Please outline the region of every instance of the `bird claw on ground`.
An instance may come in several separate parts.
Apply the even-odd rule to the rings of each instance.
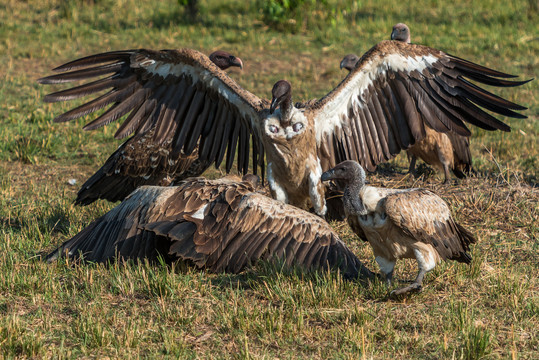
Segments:
[[[422,288],[422,284],[414,283],[406,287],[401,288],[391,291],[389,296],[392,298],[395,298],[401,295],[403,295],[412,292],[421,292]]]

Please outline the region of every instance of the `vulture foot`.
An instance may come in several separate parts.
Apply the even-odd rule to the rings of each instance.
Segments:
[[[401,295],[406,294],[410,292],[420,292],[422,289],[422,284],[420,283],[415,282],[410,285],[406,287],[401,288],[391,291],[390,296],[391,297],[397,297]]]

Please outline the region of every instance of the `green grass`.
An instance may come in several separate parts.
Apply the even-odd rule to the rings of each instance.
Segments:
[[[328,0],[326,5],[310,5],[310,15],[285,32],[263,23],[256,1],[201,1],[200,22],[189,21],[175,0],[158,2],[128,0],[2,1],[0,8],[0,120],[0,356],[8,358],[148,357],[193,358],[387,358],[468,359],[491,358],[534,359],[539,351],[539,283],[537,278],[539,221],[538,167],[539,143],[539,88],[537,79],[519,88],[494,90],[498,94],[528,107],[525,120],[503,119],[512,126],[512,133],[494,133],[473,129],[472,145],[474,165],[482,175],[449,187],[438,184],[442,176],[425,174],[419,181],[403,176],[408,162],[402,155],[388,165],[398,171],[393,176],[371,175],[371,182],[388,186],[422,186],[436,189],[451,205],[455,218],[479,237],[470,267],[454,263],[442,263],[426,277],[424,292],[396,301],[387,299],[388,290],[382,282],[363,286],[342,280],[338,275],[285,269],[276,264],[262,264],[240,275],[212,274],[158,264],[114,264],[110,266],[66,263],[44,264],[38,256],[72,236],[114,205],[103,201],[83,209],[71,205],[79,185],[99,167],[120,142],[111,139],[118,124],[91,133],[80,130],[85,120],[64,124],[54,124],[51,119],[73,105],[46,104],[40,99],[52,89],[37,85],[35,79],[50,74],[50,68],[72,59],[102,51],[144,47],[153,49],[191,47],[207,53],[221,48],[241,56],[245,64],[243,72],[232,70],[231,75],[245,88],[269,98],[272,84],[283,77],[292,82],[295,101],[319,97],[331,90],[345,75],[337,68],[343,55],[352,52],[360,54],[390,34],[393,23],[408,22],[415,41],[524,78],[539,78],[539,18],[536,1],[479,1],[470,6],[467,1],[422,1],[405,5],[385,0],[352,2]],[[357,239],[345,224],[333,224],[342,237],[371,268],[375,268],[371,250]],[[395,276],[410,279],[416,271],[414,261],[398,262]],[[77,186],[67,185],[71,178],[77,179]]]

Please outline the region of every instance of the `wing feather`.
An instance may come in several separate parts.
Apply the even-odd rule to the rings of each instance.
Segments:
[[[472,234],[453,221],[449,207],[439,196],[425,189],[412,189],[393,193],[387,196],[384,201],[384,209],[392,223],[414,239],[427,244],[433,245],[442,259],[468,262],[472,259],[467,253],[470,244],[477,241]]]
[[[67,256],[78,257],[81,251],[86,259],[99,262],[108,261],[118,254],[121,258],[142,259],[155,259],[158,241],[167,243],[166,254],[174,259],[186,260],[212,271],[238,272],[260,259],[281,259],[288,265],[295,264],[309,268],[332,267],[337,268],[348,277],[371,276],[370,270],[366,269],[325,221],[316,216],[292,206],[281,203],[255,192],[250,184],[231,181],[225,178],[220,180],[190,179],[175,187],[143,187],[138,189],[127,199],[49,255],[49,261],[62,255],[65,249],[69,251]]]
[[[141,49],[104,53],[90,56],[70,62],[54,70],[63,72],[37,80],[44,84],[56,84],[84,80],[93,80],[88,83],[47,95],[44,99],[49,102],[70,100],[86,96],[98,96],[80,106],[57,117],[55,121],[69,121],[105,109],[105,112],[85,126],[85,130],[92,130],[120,119],[126,119],[114,136],[120,139],[132,133],[142,135],[155,127],[153,142],[158,145],[171,140],[171,151],[178,154],[183,150],[186,155],[190,154],[198,144],[211,137],[206,143],[208,148],[199,153],[218,166],[225,157],[226,151],[236,149],[236,144],[227,144],[232,141],[248,144],[251,137],[253,141],[260,141],[258,136],[259,112],[268,107],[268,103],[242,88],[204,55],[192,49],[154,51]],[[234,122],[225,126],[232,129],[238,121],[242,123],[240,138],[231,136],[215,138],[216,130],[219,136],[224,125],[223,121]],[[248,169],[245,159],[250,159],[247,154],[242,154],[240,167],[244,172]],[[219,112],[212,111],[215,102],[219,104]],[[246,146],[239,146],[239,151],[246,151]],[[262,146],[258,144],[253,148],[261,150]],[[217,131],[215,126],[222,126]],[[259,159],[259,153],[254,158]]]

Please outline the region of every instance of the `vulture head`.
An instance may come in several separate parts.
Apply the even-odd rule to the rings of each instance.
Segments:
[[[229,68],[234,66],[243,69],[243,63],[241,59],[225,51],[218,50],[209,55],[209,59],[214,63],[222,70]]]
[[[340,64],[340,68],[341,70],[344,68],[348,70],[348,71],[352,71],[355,67],[358,61],[359,61],[359,57],[357,55],[353,54],[347,54],[342,60]]]
[[[393,29],[391,35],[391,40],[395,40],[407,43],[411,43],[411,40],[410,31],[407,25],[403,23],[399,23],[395,25],[394,24]]]
[[[275,110],[278,106],[281,106],[281,109],[291,106],[291,84],[286,80],[280,80],[275,83],[272,89],[272,99],[270,107],[270,114],[273,114]]]
[[[355,161],[348,160],[340,163],[338,165],[322,174],[321,179],[323,181],[334,180],[338,180],[346,186],[352,184],[359,185],[360,187],[364,185],[366,180],[366,175],[364,170],[360,164]]]

